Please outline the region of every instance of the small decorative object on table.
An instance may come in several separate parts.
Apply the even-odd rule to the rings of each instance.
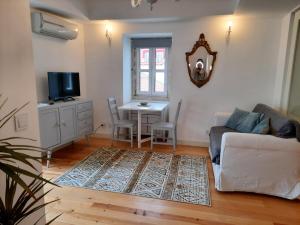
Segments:
[[[148,106],[148,102],[140,102],[139,106],[146,107]]]

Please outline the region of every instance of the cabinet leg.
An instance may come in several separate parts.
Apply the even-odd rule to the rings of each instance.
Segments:
[[[49,150],[47,152],[47,167],[48,169],[50,165],[50,161],[52,156],[52,152],[53,151]]]

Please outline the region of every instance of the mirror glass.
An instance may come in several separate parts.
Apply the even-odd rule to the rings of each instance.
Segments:
[[[212,69],[213,56],[208,53],[205,47],[199,47],[193,55],[189,56],[189,66],[191,71],[191,75],[194,80],[198,81],[207,79]]]

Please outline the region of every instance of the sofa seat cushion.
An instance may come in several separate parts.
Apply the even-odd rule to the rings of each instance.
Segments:
[[[212,162],[219,165],[220,163],[220,157],[221,149],[222,137],[224,133],[231,132],[237,132],[236,130],[223,126],[214,126],[216,127],[212,127],[210,131],[210,148],[212,160]]]

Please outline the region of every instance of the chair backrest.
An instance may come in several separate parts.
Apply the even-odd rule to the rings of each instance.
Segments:
[[[120,118],[117,104],[116,99],[115,97],[109,97],[107,100],[109,108],[111,119],[113,124],[115,124],[118,120],[119,122]]]
[[[175,117],[174,122],[175,125],[177,125],[177,123],[178,119],[181,106],[182,102],[182,101],[181,99],[178,103],[178,104]]]

